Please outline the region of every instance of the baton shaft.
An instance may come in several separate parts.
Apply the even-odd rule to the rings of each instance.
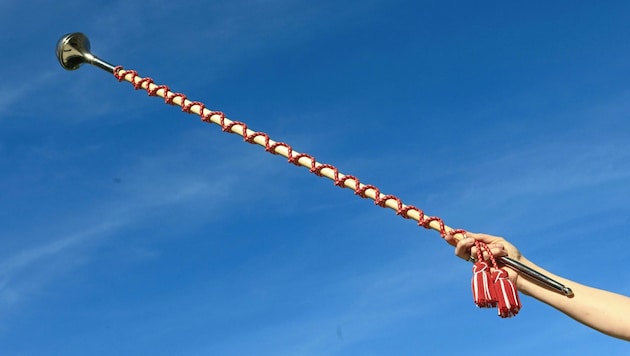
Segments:
[[[299,157],[295,162],[310,169],[318,175],[327,177],[335,181],[335,183],[354,190],[363,197],[368,197],[374,200],[378,205],[396,210],[399,215],[416,220],[425,228],[431,228],[438,231],[443,235],[451,230],[455,235],[463,233],[446,226],[440,218],[424,216],[424,212],[415,207],[404,205],[397,197],[382,194],[375,186],[361,184],[356,177],[342,175],[333,167],[329,165],[323,165],[310,156],[299,154],[291,149],[289,145],[275,143],[262,133],[251,131],[243,123],[231,121],[218,113],[206,109],[200,103],[188,101],[183,95],[171,93],[168,89],[157,91],[159,87],[149,83],[144,79],[139,80],[134,76],[130,79],[125,78],[126,71],[122,78],[139,87],[145,88],[150,94],[172,99],[172,102],[188,110],[184,111],[198,113],[204,121],[209,121],[219,125],[224,129],[242,135],[249,143],[253,142],[265,147],[270,152],[283,155],[291,160],[292,157]],[[90,50],[90,43],[87,37],[81,33],[74,33],[64,36],[58,43],[56,51],[60,64],[67,70],[77,70],[81,64],[87,63],[114,74],[118,77],[116,67],[92,54]],[[515,260],[506,257],[498,258],[504,264],[567,296],[573,296],[571,289],[535,270]],[[225,126],[228,121],[231,125]]]

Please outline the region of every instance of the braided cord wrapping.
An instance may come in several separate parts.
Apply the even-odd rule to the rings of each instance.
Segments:
[[[438,231],[442,237],[450,235],[459,240],[465,237],[466,232],[461,229],[454,229],[446,225],[440,218],[425,215],[423,211],[411,205],[406,205],[396,196],[382,194],[376,186],[361,183],[357,177],[340,173],[338,169],[332,165],[319,163],[310,155],[297,152],[288,144],[272,140],[266,133],[254,131],[248,128],[245,123],[228,119],[223,112],[207,109],[203,103],[189,100],[184,94],[172,92],[167,85],[156,85],[152,79],[140,77],[135,70],[126,70],[119,66],[113,69],[114,76],[120,81],[129,81],[136,90],[142,89],[147,91],[148,95],[162,97],[167,104],[180,106],[184,112],[199,115],[202,121],[219,125],[224,132],[237,134],[243,137],[244,141],[264,147],[267,152],[287,158],[290,163],[308,168],[310,172],[318,176],[331,179],[337,187],[352,189],[359,197],[372,199],[378,206],[395,210],[396,214],[406,219],[412,219],[418,222],[418,226]]]

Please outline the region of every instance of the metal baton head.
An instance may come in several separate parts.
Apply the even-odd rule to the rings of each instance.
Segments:
[[[111,73],[114,69],[114,66],[102,60],[94,55],[90,52],[90,42],[86,35],[79,32],[64,35],[58,42],[56,50],[57,57],[62,67],[68,70],[76,70],[84,63],[92,64]]]

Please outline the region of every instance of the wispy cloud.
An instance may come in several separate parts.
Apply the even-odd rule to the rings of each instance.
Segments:
[[[73,258],[67,259],[68,255],[74,253],[80,255],[85,253],[84,249],[93,248],[96,240],[107,236],[124,224],[124,220],[106,222],[80,230],[67,236],[55,237],[44,243],[17,253],[0,264],[0,312],[5,308],[9,308],[22,301],[24,295],[31,293],[47,283],[50,278],[55,278],[59,272],[65,270],[77,260]]]
[[[31,73],[27,79],[9,76],[4,77],[8,79],[0,88],[0,114],[12,114],[21,113],[25,107],[25,103],[30,102],[33,95],[38,92],[44,87],[48,86],[55,77],[55,72],[48,70],[37,73]]]
[[[485,183],[474,179],[475,175],[471,173],[472,179],[467,196],[484,197],[493,200],[504,200],[523,195],[549,195],[596,185],[600,185],[613,181],[630,177],[630,167],[621,163],[630,161],[630,151],[615,141],[584,144],[578,142],[550,143],[515,151],[488,161],[474,170],[478,173],[486,172],[482,175]]]
[[[209,338],[192,345],[185,353],[193,355],[232,353],[248,354],[264,348],[266,354],[283,355],[297,355],[339,354],[375,338],[383,337],[394,324],[400,326],[431,311],[431,305],[427,304],[425,296],[429,294],[443,293],[443,288],[452,288],[452,283],[461,275],[460,264],[455,264],[442,270],[438,279],[432,269],[427,267],[427,259],[420,261],[416,250],[382,265],[367,267],[362,271],[352,270],[322,271],[315,275],[305,272],[299,265],[285,266],[268,264],[263,268],[256,268],[256,280],[269,290],[263,297],[241,292],[228,300],[212,298],[214,287],[208,286],[209,290],[197,290],[195,295],[177,296],[178,300],[159,301],[163,303],[191,306],[178,309],[176,313],[169,313],[169,324],[176,324],[181,319],[194,324],[197,330],[213,330]],[[147,339],[151,339],[162,333],[165,326],[160,322],[148,321],[153,325],[142,328],[147,332]],[[238,280],[239,290],[254,287],[251,279],[241,276]],[[207,322],[202,322],[190,315],[206,315]],[[447,305],[450,296],[440,298],[440,305]],[[287,314],[285,308],[295,309],[297,305],[305,306]],[[294,294],[301,299],[288,301]],[[153,305],[157,309],[164,310],[165,308]],[[187,298],[185,303],[178,298]]]
[[[256,0],[240,0],[236,1],[208,4],[191,4],[187,11],[180,11],[181,7],[174,3],[158,2],[148,2],[136,5],[120,1],[121,6],[156,24],[156,26],[177,23],[180,27],[175,31],[160,32],[160,39],[155,38],[156,34],[152,29],[129,20],[125,13],[110,13],[98,21],[101,26],[95,26],[95,30],[107,28],[106,34],[119,42],[105,47],[114,47],[118,50],[124,50],[130,43],[134,43],[134,52],[159,53],[157,48],[146,48],[145,42],[155,47],[156,40],[167,43],[169,50],[184,56],[181,62],[190,63],[196,62],[203,63],[195,68],[196,72],[203,70],[210,79],[220,80],[228,73],[239,68],[243,60],[249,60],[311,39],[324,33],[334,34],[335,27],[347,28],[353,26],[355,19],[364,19],[371,15],[377,18],[380,0],[363,1],[350,7],[329,1],[306,4],[298,1],[290,0],[260,1]],[[196,13],[204,23],[201,27],[197,21],[186,21],[190,13]],[[176,72],[181,72],[182,68],[177,68],[177,64],[173,63]],[[118,41],[124,35],[125,42]],[[323,16],[327,21],[320,21]]]
[[[76,261],[88,261],[99,247],[117,234],[148,219],[157,219],[168,212],[171,216],[173,211],[182,211],[182,215],[197,212],[187,223],[194,221],[207,223],[211,219],[220,219],[224,207],[237,203],[243,198],[234,193],[239,189],[241,181],[238,173],[251,159],[247,157],[237,157],[221,164],[200,164],[204,156],[191,153],[198,147],[197,140],[189,140],[191,135],[200,135],[196,131],[164,148],[169,152],[136,158],[121,165],[119,173],[123,173],[118,184],[110,182],[112,193],[103,198],[90,201],[88,205],[76,208],[77,213],[70,216],[58,216],[50,221],[46,229],[48,236],[32,235],[24,229],[13,234],[12,239],[22,242],[23,249],[15,251],[5,251],[6,258],[0,265],[0,311],[23,301],[25,296],[33,293],[64,273],[72,270]],[[215,170],[227,169],[226,164],[234,174],[218,175]],[[261,177],[266,174],[263,166],[257,173]],[[175,166],[188,169],[174,169]]]

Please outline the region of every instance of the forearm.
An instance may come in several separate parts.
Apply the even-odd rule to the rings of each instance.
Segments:
[[[574,294],[571,298],[540,285],[524,276],[518,276],[517,287],[521,292],[549,305],[566,314],[577,321],[611,336],[630,341],[630,298],[603,290],[586,286],[550,273],[522,257],[521,262],[570,287]]]

